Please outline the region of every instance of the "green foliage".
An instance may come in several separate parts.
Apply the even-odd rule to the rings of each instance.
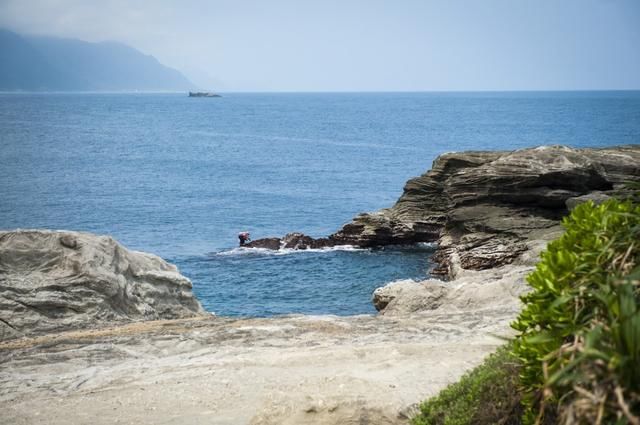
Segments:
[[[506,425],[516,425],[520,423],[521,409],[519,395],[517,389],[518,365],[517,360],[513,357],[509,346],[504,346],[488,358],[481,365],[464,375],[459,382],[448,386],[435,397],[426,401],[420,406],[421,412],[413,421],[413,425],[465,425],[469,424],[480,425],[484,424],[489,425],[499,424]]]
[[[640,284],[640,207],[630,201],[623,202],[612,199],[596,207],[591,202],[577,206],[563,222],[566,231],[560,239],[549,244],[536,269],[527,279],[534,291],[522,297],[525,307],[512,326],[521,333],[514,343],[514,353],[522,363],[520,378],[524,394],[523,403],[525,407],[524,423],[611,423],[615,424],[640,423]]]
[[[503,348],[461,379],[421,405],[421,414],[414,419],[414,425],[477,424],[549,424],[640,424],[640,207],[637,203],[638,196],[631,196],[628,201],[610,200],[598,206],[588,203],[579,206],[563,221],[566,231],[560,239],[549,244],[536,269],[527,279],[533,291],[523,297],[524,309],[512,326],[520,332],[511,348]]]

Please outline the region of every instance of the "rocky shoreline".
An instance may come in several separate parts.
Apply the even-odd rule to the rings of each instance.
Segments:
[[[527,250],[527,242],[539,239],[548,239],[559,230],[560,221],[572,206],[589,199],[600,202],[612,196],[624,195],[626,183],[640,180],[640,146],[632,145],[598,149],[574,149],[562,146],[547,146],[513,151],[448,153],[438,157],[428,172],[408,181],[401,196],[393,207],[376,212],[360,214],[334,234],[317,240],[300,233],[291,233],[282,238],[269,238],[253,241],[248,247],[308,249],[339,245],[352,245],[360,247],[371,247],[422,242],[438,242],[435,260],[438,265],[431,274],[452,278],[457,269],[482,270],[511,263]]]
[[[328,238],[315,239],[299,234],[253,241],[251,247],[307,249],[346,244],[367,247],[423,242],[438,242],[436,273],[449,280],[401,281],[376,290],[372,301],[381,314],[374,316],[290,316],[267,319],[230,319],[206,315],[191,292],[191,283],[172,266],[153,255],[128,251],[110,238],[74,232],[22,231],[0,232],[0,393],[1,423],[24,424],[44,423],[291,424],[405,424],[420,401],[432,395],[478,363],[511,333],[509,323],[520,309],[519,297],[527,288],[523,281],[548,241],[561,234],[560,218],[577,203],[589,199],[598,201],[625,194],[625,182],[640,181],[640,146],[625,146],[602,149],[573,149],[555,146],[507,152],[471,152],[444,154],[434,161],[431,171],[408,182],[398,202],[392,208],[359,216]]]

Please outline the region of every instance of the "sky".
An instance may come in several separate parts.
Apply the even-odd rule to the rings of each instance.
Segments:
[[[154,56],[162,63],[177,69],[202,88],[220,91],[438,91],[640,89],[640,0],[259,0],[0,0],[0,27],[21,33],[77,38],[88,41],[119,41]]]

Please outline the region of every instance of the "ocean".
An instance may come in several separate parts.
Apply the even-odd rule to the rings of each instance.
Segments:
[[[640,143],[640,92],[492,92],[483,93],[358,93],[226,94],[220,98],[190,98],[183,94],[100,94],[94,93],[0,94],[0,229],[37,228],[78,230],[111,235],[130,249],[152,252],[173,263],[193,282],[195,293],[207,310],[227,316],[268,316],[293,313],[350,315],[374,313],[370,298],[374,288],[398,279],[422,279],[428,277],[432,247],[427,245],[368,250],[349,248],[303,252],[271,252],[237,248],[237,232],[249,231],[254,239],[299,231],[317,237],[329,235],[359,213],[391,206],[402,192],[404,182],[427,171],[436,156],[444,152],[470,150],[508,150],[547,144],[591,147]]]

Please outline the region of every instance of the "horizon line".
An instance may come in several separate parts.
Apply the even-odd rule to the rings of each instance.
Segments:
[[[437,90],[208,90],[200,89],[201,91],[220,94],[366,94],[389,93],[404,93],[408,94],[413,93],[575,93],[598,92],[640,92],[640,88],[608,89],[597,88],[599,89],[481,89],[467,90],[459,89]],[[0,90],[0,94],[188,94],[190,90],[63,90]]]

